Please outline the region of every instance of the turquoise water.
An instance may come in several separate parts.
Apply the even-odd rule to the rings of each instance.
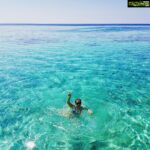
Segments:
[[[0,150],[26,150],[29,141],[35,144],[34,150],[114,150],[146,150],[150,149],[150,58],[150,26],[141,26],[117,25],[115,26],[107,25],[101,26],[0,26]],[[68,110],[66,103],[66,98],[69,91],[73,94],[71,101],[74,102],[75,98],[80,97],[85,105],[89,107],[93,110],[94,114],[90,116],[85,112],[78,118],[71,118],[65,117],[60,113]]]

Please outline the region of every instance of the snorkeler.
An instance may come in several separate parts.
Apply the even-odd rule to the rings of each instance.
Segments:
[[[70,108],[72,108],[72,112],[74,115],[78,115],[79,116],[81,114],[82,110],[88,110],[86,111],[90,114],[93,114],[92,110],[91,110],[86,107],[81,106],[82,103],[80,98],[77,98],[75,101],[75,105],[70,102],[71,96],[73,94],[69,93],[68,94],[67,103]]]

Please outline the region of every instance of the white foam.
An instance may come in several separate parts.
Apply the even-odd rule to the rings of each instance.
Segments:
[[[34,141],[27,141],[26,144],[25,144],[28,149],[31,150],[35,147],[35,145]]]

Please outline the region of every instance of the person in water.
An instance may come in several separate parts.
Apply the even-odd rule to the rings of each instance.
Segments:
[[[68,92],[67,102],[68,106],[72,109],[72,113],[75,115],[80,115],[81,114],[83,110],[87,110],[88,113],[91,114],[93,113],[92,110],[88,109],[87,107],[83,107],[82,104],[82,102],[80,98],[77,98],[75,101],[75,105],[70,102],[71,96],[73,94],[69,93]]]

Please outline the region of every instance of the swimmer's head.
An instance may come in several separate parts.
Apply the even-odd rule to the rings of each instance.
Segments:
[[[76,106],[81,106],[81,102],[82,103],[80,98],[77,98],[75,101]]]

